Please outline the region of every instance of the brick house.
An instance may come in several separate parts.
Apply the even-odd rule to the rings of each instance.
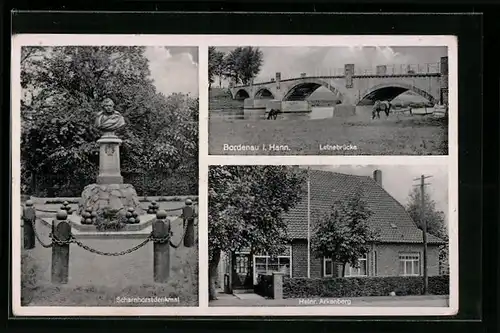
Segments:
[[[331,209],[333,202],[350,194],[357,188],[361,188],[366,202],[373,213],[368,222],[371,228],[379,232],[379,240],[371,245],[370,251],[363,257],[358,260],[358,268],[346,265],[345,276],[382,276],[423,275],[423,237],[422,232],[408,214],[403,206],[382,188],[382,171],[374,170],[373,178],[318,170],[310,170],[306,193],[302,201],[284,215],[291,241],[286,250],[275,259],[264,254],[252,255],[247,251],[225,255],[221,258],[219,285],[223,285],[224,274],[226,274],[232,289],[250,289],[257,281],[258,274],[279,270],[284,271],[289,277],[308,277],[313,278],[341,276],[342,265],[334,263],[330,258],[317,258],[309,249],[309,241],[315,216]],[[432,235],[428,234],[428,276],[439,275],[439,246],[446,242]]]

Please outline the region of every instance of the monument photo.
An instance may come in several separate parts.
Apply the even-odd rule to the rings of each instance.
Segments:
[[[448,94],[449,75],[457,74],[448,72],[449,45],[411,46],[395,45],[373,46],[365,44],[358,46],[255,46],[224,47],[213,46],[209,48],[209,155],[448,155],[448,114],[457,111],[449,109]]]
[[[12,109],[20,118],[20,186],[22,215],[20,220],[13,219],[13,225],[21,226],[21,243],[20,273],[20,293],[16,309],[20,313],[23,308],[61,306],[89,308],[96,306],[119,307],[198,306],[198,47],[122,45],[46,46],[34,43],[18,46],[20,71],[20,110]]]

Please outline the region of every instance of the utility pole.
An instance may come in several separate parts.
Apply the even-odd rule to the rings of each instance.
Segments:
[[[420,184],[415,186],[420,186],[420,201],[421,199],[420,208],[420,222],[423,233],[423,269],[424,287],[423,294],[426,295],[428,294],[428,266],[427,243],[427,222],[425,216],[425,186],[430,184],[429,183],[425,183],[425,179],[433,177],[431,176],[420,175],[422,176],[413,180],[420,180]]]

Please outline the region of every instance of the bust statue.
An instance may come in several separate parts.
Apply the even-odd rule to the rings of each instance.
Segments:
[[[114,110],[114,102],[110,98],[106,98],[102,103],[102,105],[104,110],[98,113],[95,123],[95,126],[100,130],[106,132],[113,132],[121,128],[125,125],[125,121],[123,116],[119,112]]]

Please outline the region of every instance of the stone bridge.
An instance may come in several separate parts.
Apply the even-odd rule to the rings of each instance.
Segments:
[[[372,104],[376,100],[392,100],[406,91],[412,91],[433,103],[439,103],[447,105],[448,99],[448,57],[442,57],[439,65],[429,70],[429,66],[416,66],[424,70],[412,70],[409,66],[404,70],[398,73],[391,73],[387,71],[388,65],[376,66],[376,73],[355,73],[354,64],[345,64],[343,75],[312,76],[302,73],[300,78],[281,79],[281,73],[276,73],[276,78],[268,82],[254,83],[247,85],[231,86],[230,91],[234,99],[246,100],[244,105],[255,104],[255,108],[265,107],[265,100],[275,100],[284,102],[293,101],[305,101],[318,87],[324,87],[330,90],[337,98],[341,104],[353,106],[363,104]]]

